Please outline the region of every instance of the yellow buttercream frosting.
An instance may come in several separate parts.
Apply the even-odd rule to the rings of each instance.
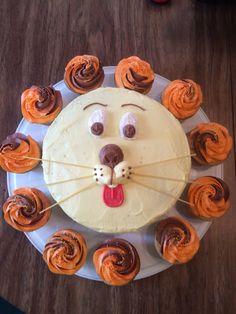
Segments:
[[[176,199],[180,196],[183,190],[191,168],[191,161],[189,148],[186,136],[180,123],[164,106],[152,99],[139,93],[121,88],[100,88],[75,99],[61,112],[49,128],[43,142],[43,158],[47,159],[88,166],[92,168],[82,168],[74,166],[43,161],[44,176],[46,183],[50,183],[82,177],[88,177],[82,179],[49,185],[49,191],[57,202],[66,198],[71,194],[93,183],[95,184],[59,204],[68,216],[83,225],[101,232],[108,232],[112,233],[134,231],[156,220],[176,203]],[[131,174],[129,179],[127,174],[122,182],[122,169],[117,165],[113,172],[117,175],[117,182],[123,183],[124,201],[121,206],[112,208],[107,206],[103,200],[103,187],[102,180],[94,181],[94,167],[100,165],[99,155],[100,149],[108,144],[117,144],[123,151],[125,168],[131,167]],[[136,121],[134,138],[126,138],[121,133],[120,122],[127,112],[134,114]],[[101,136],[92,135],[88,125],[95,110],[102,110],[104,127]],[[182,179],[184,182],[138,176],[133,173],[145,175]],[[142,165],[187,155],[187,157],[161,163],[157,163],[144,167],[135,167]],[[151,188],[136,184],[131,180],[137,181]],[[128,105],[121,107],[125,104],[133,104],[137,106]],[[94,103],[100,103],[107,106],[102,106]],[[158,192],[153,189],[166,192],[167,193]],[[146,110],[141,110],[139,106]]]

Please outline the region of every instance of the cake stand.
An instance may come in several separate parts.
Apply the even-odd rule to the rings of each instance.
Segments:
[[[141,279],[158,273],[172,266],[160,258],[154,247],[154,243],[155,223],[136,232],[115,234],[100,233],[87,228],[77,223],[70,218],[58,207],[53,209],[51,217],[47,224],[36,231],[25,233],[26,236],[39,252],[42,253],[47,240],[51,235],[60,229],[70,228],[79,231],[85,238],[88,248],[88,254],[86,262],[76,275],[93,280],[100,280],[95,271],[92,261],[92,256],[95,248],[104,240],[116,237],[123,238],[131,242],[135,247],[139,253],[141,264],[141,268],[139,273],[135,279]],[[37,168],[23,174],[7,173],[7,184],[9,195],[12,195],[13,190],[20,187],[34,187],[45,183],[43,177],[43,169],[39,165]],[[187,219],[196,229],[201,239],[207,231],[211,223],[194,217],[190,213],[185,204],[177,204],[167,212],[166,216],[180,215]],[[41,146],[48,127],[48,125],[32,124],[23,119],[22,120],[15,131],[32,136]],[[198,177],[208,175],[223,178],[223,164],[211,167],[199,166],[192,166],[190,177],[190,181]],[[148,96],[160,102],[161,93],[165,87],[169,84],[169,80],[156,74],[155,79],[151,90],[148,94]],[[198,124],[202,122],[209,122],[208,118],[201,108],[194,116],[181,123],[186,133]],[[62,94],[64,107],[79,95],[74,93],[67,88],[63,80],[54,85],[55,89],[59,90]],[[104,67],[105,77],[102,87],[115,87],[114,76],[115,66]],[[48,188],[44,187],[41,190],[52,200]],[[184,192],[182,198],[186,199],[186,193]]]

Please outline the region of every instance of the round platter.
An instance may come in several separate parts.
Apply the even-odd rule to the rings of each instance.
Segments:
[[[50,235],[63,228],[68,228],[76,230],[82,233],[86,240],[88,248],[88,256],[85,264],[75,275],[94,280],[100,280],[94,269],[92,261],[92,256],[95,248],[103,241],[107,239],[116,237],[123,238],[131,242],[135,247],[139,254],[141,262],[141,270],[135,279],[141,279],[158,273],[172,266],[160,258],[154,247],[154,234],[155,224],[151,225],[133,233],[126,233],[114,234],[100,233],[84,227],[71,219],[58,207],[52,210],[52,214],[48,223],[43,227],[33,232],[25,233],[27,237],[41,254]],[[23,174],[7,173],[7,183],[9,195],[12,195],[13,190],[20,187],[32,187],[44,184],[43,173],[42,167],[38,166],[37,168]],[[196,229],[200,238],[206,233],[211,223],[197,219],[190,215],[184,204],[176,204],[176,206],[170,209],[165,216],[181,215],[192,223]],[[29,123],[23,118],[16,131],[32,136],[41,146],[48,127],[47,125],[33,124]],[[209,175],[223,178],[223,164],[212,167],[196,166],[192,165],[190,176],[190,180],[205,175]],[[148,94],[148,96],[160,102],[160,97],[163,90],[169,83],[169,80],[155,74],[155,80],[151,90]],[[181,123],[186,133],[199,123],[210,121],[201,108],[194,116]],[[74,93],[67,88],[63,80],[53,86],[62,93],[64,107],[75,98],[79,95]],[[115,66],[104,67],[105,77],[102,87],[115,87],[114,76]],[[39,188],[48,195],[52,199],[47,188],[43,187]],[[182,198],[186,198],[185,194]]]

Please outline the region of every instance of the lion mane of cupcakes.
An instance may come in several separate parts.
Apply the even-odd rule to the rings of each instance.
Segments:
[[[188,190],[188,199],[192,213],[196,216],[202,219],[208,219],[217,218],[223,216],[228,210],[230,206],[229,195],[230,197],[229,187],[222,179],[210,176],[203,176],[193,181]]]
[[[3,207],[4,218],[7,223],[15,229],[21,231],[26,232],[30,232],[40,228],[45,225],[48,221],[51,214],[51,209],[41,213],[42,210],[50,206],[50,202],[43,192],[35,188],[19,188],[13,191],[13,195],[9,197],[4,204]]]
[[[56,117],[62,109],[62,97],[60,92],[56,90],[52,87],[48,87],[32,86],[31,88],[27,89],[22,93],[21,100],[21,108],[22,114],[25,119],[31,123],[46,124],[51,123]]]
[[[102,280],[109,285],[120,286],[127,284],[133,280],[139,272],[140,268],[140,261],[139,256],[135,248],[132,244],[127,241],[123,239],[118,239],[114,239],[108,240],[101,244],[95,251],[93,255],[93,262],[97,273]]]
[[[27,136],[21,133],[15,133],[8,136],[2,143],[0,147],[0,165],[5,171],[17,173],[23,173],[31,170],[37,166],[39,162],[39,159],[41,155],[41,150],[37,142],[29,135]]]
[[[168,217],[157,224],[155,236],[155,244],[157,251],[163,259],[170,263],[175,264],[180,264],[185,263],[191,260],[197,252],[199,248],[200,243],[198,235],[194,227],[186,220],[182,218],[178,217]]]
[[[81,56],[77,56],[70,60],[66,66],[64,76],[64,80],[69,89],[70,89],[74,92],[81,94],[84,94],[95,89],[100,87],[102,85],[104,78],[104,71],[100,61],[96,56],[88,55],[83,55]]]
[[[199,85],[192,80],[188,79],[184,79],[182,80],[178,79],[171,82],[164,90],[162,94],[162,102],[165,107],[178,119],[185,119],[190,117],[194,115],[199,109],[202,103],[202,97],[203,99],[201,88]]]
[[[154,73],[150,65],[150,64],[136,56],[130,56],[130,57],[122,59],[118,64],[115,71],[115,82],[117,87],[121,87],[135,91],[143,94],[147,94],[150,90],[154,81]]]
[[[224,161],[228,156],[231,150],[232,146],[232,138],[229,134],[228,130],[220,124],[216,123],[200,123],[193,129],[187,134],[188,139],[191,152],[195,161],[202,165],[216,165]]]

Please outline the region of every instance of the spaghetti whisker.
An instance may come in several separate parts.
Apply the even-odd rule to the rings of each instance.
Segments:
[[[92,178],[93,176],[94,175],[89,175],[87,176],[78,177],[74,178],[65,180],[52,182],[47,183],[35,186],[34,187],[34,188],[38,188],[46,186],[56,185],[59,184],[73,181],[77,181],[81,179]]]
[[[78,194],[96,185],[96,183],[93,183],[88,185],[83,188],[76,191],[64,198],[55,203],[54,203],[48,207],[40,211],[39,214],[41,214],[46,211],[56,206]]]
[[[40,161],[49,162],[60,164],[71,166],[82,168],[92,169],[94,168],[90,166],[77,164],[64,162],[62,161],[58,161],[47,159],[32,157],[27,156],[23,156],[23,158],[29,159],[32,160],[36,160]]]
[[[180,198],[177,198],[171,194],[165,191],[161,190],[158,189],[145,184],[135,180],[131,178],[130,177],[130,181],[131,181],[136,184],[144,187],[155,191],[159,193],[161,193],[173,198],[177,201],[181,202],[190,206],[192,205],[192,204]]]
[[[158,176],[146,174],[136,173],[137,172],[132,172],[132,175],[140,177],[152,178],[157,179],[171,181],[178,182],[182,182],[187,184],[191,184],[202,185],[202,184],[196,182],[196,184],[194,181],[181,179],[168,177]]]
[[[152,162],[145,164],[143,164],[131,167],[134,169],[141,168],[154,165],[156,164],[160,164],[176,160],[185,158],[194,156],[197,154],[187,154],[189,155],[185,155],[173,158],[162,160],[160,160]]]

